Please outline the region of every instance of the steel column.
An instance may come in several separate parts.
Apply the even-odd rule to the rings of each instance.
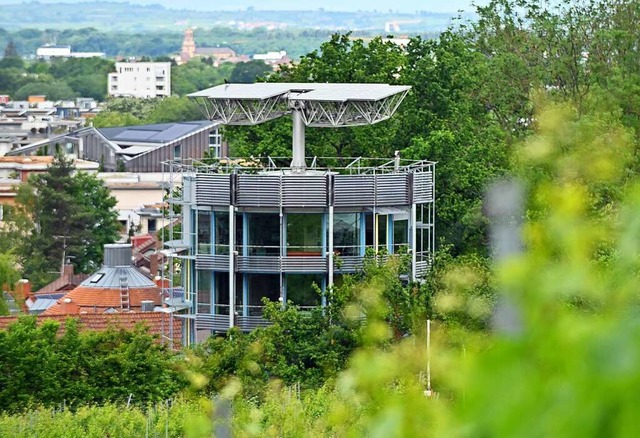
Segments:
[[[235,251],[235,207],[231,204],[229,207],[229,328],[234,328],[235,301],[235,259],[234,255]]]
[[[417,249],[418,249],[416,237],[417,237],[416,208],[416,204],[412,202],[411,209],[410,221],[411,243],[411,280],[414,281],[416,280],[417,256]]]
[[[328,287],[332,287],[334,283],[334,238],[333,234],[334,230],[334,208],[331,204],[328,209]]]
[[[303,119],[301,110],[297,109],[293,109],[292,113],[293,123],[293,156],[291,164],[292,171],[302,171],[306,168],[305,155],[305,124]]]

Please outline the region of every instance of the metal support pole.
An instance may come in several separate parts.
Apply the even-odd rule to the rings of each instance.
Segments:
[[[292,170],[300,172],[305,170],[306,166],[305,157],[305,124],[303,119],[301,110],[294,108],[292,112],[293,124],[293,156],[291,164]]]
[[[431,386],[430,362],[431,351],[430,348],[430,338],[431,332],[430,328],[431,322],[429,318],[427,321],[427,396],[431,397],[432,393]]]
[[[416,281],[417,276],[416,272],[417,266],[417,251],[418,247],[417,242],[417,216],[416,212],[417,208],[414,202],[411,207],[410,227],[411,233],[411,280]]]
[[[235,301],[235,269],[234,265],[235,243],[235,209],[233,205],[229,205],[229,210],[229,328],[234,328]]]
[[[334,208],[331,204],[328,209],[328,273],[328,287],[332,287],[334,283],[334,238],[333,234],[334,230],[333,226],[334,222]]]

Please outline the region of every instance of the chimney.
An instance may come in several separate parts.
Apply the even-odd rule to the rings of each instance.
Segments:
[[[154,281],[159,288],[164,289],[169,288],[170,286],[169,280],[165,278],[163,278],[159,276],[155,276],[154,279]]]
[[[158,275],[158,254],[154,253],[150,255],[149,259],[150,263],[150,267],[149,268],[151,277],[154,278]]]
[[[63,277],[67,279],[71,278],[74,274],[74,266],[71,264],[65,264],[63,267]]]
[[[15,287],[15,291],[14,298],[18,303],[21,303],[21,309],[24,313],[29,314],[29,310],[27,306],[26,301],[31,295],[31,285],[28,279],[19,279]]]
[[[24,300],[28,299],[31,294],[31,285],[28,279],[19,279],[16,285],[16,297]]]
[[[104,246],[104,266],[109,267],[127,267],[132,266],[132,248],[131,244],[108,244]]]

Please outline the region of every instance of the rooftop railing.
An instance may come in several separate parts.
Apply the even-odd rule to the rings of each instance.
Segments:
[[[316,174],[328,173],[352,175],[409,172],[421,171],[432,167],[437,163],[426,160],[413,160],[398,158],[342,157],[307,157],[306,161],[310,165],[304,170],[294,170],[290,168],[291,157],[254,156],[242,158],[232,158],[226,157],[210,160],[186,159],[167,161],[163,162],[166,171],[170,171],[183,173],[254,174],[269,173],[298,174],[302,175],[311,173]]]

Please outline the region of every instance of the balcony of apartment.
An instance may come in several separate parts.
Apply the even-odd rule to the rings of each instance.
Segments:
[[[389,207],[433,202],[434,162],[403,160],[396,158],[390,160],[365,158],[345,159],[312,157],[305,160],[310,164],[303,169],[292,169],[284,164],[291,158],[264,158],[234,159],[222,158],[213,164],[192,160],[164,163],[169,168],[195,180],[195,198],[189,201],[199,205],[222,206],[233,205],[240,208],[325,208],[331,206],[336,208],[349,207]]]
[[[211,209],[212,213],[201,213],[214,216],[219,231],[210,233],[216,236],[215,251],[210,248],[198,252],[197,265],[211,269],[229,269],[228,242],[229,205],[234,205],[236,238],[234,247],[235,267],[240,272],[325,272],[329,271],[329,215],[333,218],[333,237],[334,269],[343,272],[354,272],[361,266],[366,247],[383,248],[394,253],[389,233],[397,233],[396,239],[406,246],[407,240],[398,237],[407,234],[412,205],[419,205],[415,226],[421,230],[419,234],[430,233],[432,224],[433,180],[434,163],[425,161],[403,162],[399,160],[353,159],[344,166],[320,167],[318,158],[308,160],[311,164],[304,172],[276,166],[278,160],[268,157],[262,160],[235,160],[223,159],[212,165],[194,161],[168,164],[177,167],[194,183],[193,198],[186,201],[200,209]],[[330,159],[337,165],[340,160]],[[337,267],[335,260],[341,261]]]

